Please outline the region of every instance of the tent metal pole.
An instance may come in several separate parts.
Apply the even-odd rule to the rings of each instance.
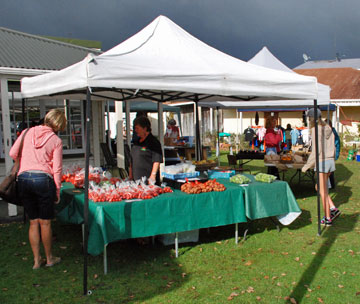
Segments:
[[[86,295],[88,294],[87,285],[87,264],[88,260],[87,259],[88,253],[87,249],[88,245],[88,224],[89,202],[88,194],[89,184],[89,166],[90,144],[90,129],[91,97],[90,90],[91,89],[87,88],[87,92],[86,115],[86,128],[85,133],[86,131],[85,140],[85,170],[84,193],[84,237],[83,252],[84,256],[83,287],[83,294]]]
[[[24,98],[22,98],[22,126],[20,130],[18,131],[22,132],[25,127],[25,104],[26,102]],[[25,226],[26,222],[26,214],[27,213],[23,212],[23,223]]]
[[[216,108],[217,120],[217,142],[216,146],[217,146],[216,150],[217,154],[216,156],[218,157],[218,165],[220,165],[220,138],[219,134],[220,124],[220,118],[219,107]]]
[[[198,96],[199,95],[195,94],[195,100],[194,98],[195,104],[196,127],[196,151],[195,156],[196,154],[196,160],[201,160],[202,158],[202,150],[201,143],[199,121],[198,102]]]
[[[318,143],[319,137],[318,126],[317,99],[314,99],[314,109],[315,129],[315,149],[316,169],[316,175],[317,179],[316,183],[317,187],[317,205],[318,225],[318,231],[317,235],[319,236],[321,235],[320,216],[320,195],[319,176],[319,152],[318,154],[319,148],[319,141]]]

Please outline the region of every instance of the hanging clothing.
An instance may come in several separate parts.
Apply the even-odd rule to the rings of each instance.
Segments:
[[[252,140],[256,135],[255,131],[251,128],[249,127],[244,131],[245,137],[245,141],[249,141],[248,142],[252,141]]]
[[[293,129],[290,134],[291,134],[291,139],[292,145],[296,145],[299,134],[300,133],[297,129]]]
[[[262,127],[258,129],[256,133],[257,137],[258,137],[259,141],[263,141],[266,133],[266,128],[264,127]]]
[[[305,145],[308,145],[310,140],[309,137],[309,129],[304,129],[303,131],[302,129],[301,136],[302,134],[302,139]]]
[[[259,121],[259,117],[258,112],[256,112],[255,117],[255,123],[258,127]]]

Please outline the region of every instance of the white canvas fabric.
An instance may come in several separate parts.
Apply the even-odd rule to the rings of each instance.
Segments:
[[[255,56],[247,62],[250,63],[269,68],[281,71],[292,73],[296,73],[284,64],[270,52],[265,45]],[[319,105],[327,105],[330,101],[330,93],[331,89],[330,86],[318,83],[318,96],[317,100]],[[309,101],[312,102],[314,101]]]
[[[317,87],[316,78],[269,69],[244,62],[209,46],[188,33],[165,16],[160,16],[138,33],[106,52],[98,56],[89,56],[82,61],[63,70],[39,76],[23,78],[21,91],[24,98],[64,93],[75,90],[84,90],[88,87],[93,88],[102,88],[106,91],[113,88],[122,89],[145,90],[166,90],[176,92],[185,92],[223,96],[235,96],[243,98],[271,99],[278,98],[303,98],[312,99],[317,98]],[[121,97],[114,94],[114,98]]]

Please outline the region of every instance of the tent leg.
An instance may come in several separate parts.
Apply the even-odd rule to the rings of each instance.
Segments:
[[[177,259],[178,257],[178,232],[176,232],[175,235],[175,255]]]
[[[235,244],[238,244],[238,223],[235,223]]]
[[[103,259],[104,265],[104,273],[106,276],[108,272],[107,257],[107,244],[105,244],[104,247]]]
[[[319,144],[318,140],[319,140],[318,128],[318,124],[317,105],[317,101],[318,100],[314,99],[314,109],[315,129],[315,151],[316,165],[317,171],[316,169],[317,182],[316,180],[317,188],[317,206],[318,226],[318,231],[317,235],[319,236],[321,235],[320,216],[320,196],[319,177],[319,155],[317,151],[319,151]]]
[[[90,144],[90,123],[91,103],[91,99],[90,88],[87,88],[87,92],[86,115],[86,127],[85,132],[86,130],[85,139],[85,170],[84,193],[84,247],[83,251],[84,255],[83,283],[83,294],[88,296],[87,283],[87,267],[88,259],[87,261],[88,231],[88,223],[89,201],[88,195],[89,183],[89,166]]]

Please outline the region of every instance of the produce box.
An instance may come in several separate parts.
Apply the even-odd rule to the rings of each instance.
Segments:
[[[164,177],[163,180],[164,183],[166,183],[166,185],[174,189],[180,190],[182,185],[187,182],[186,181],[185,179],[179,179],[175,180]],[[190,181],[194,181],[197,180],[197,181],[202,183],[207,181],[209,179],[207,178],[199,177],[195,177],[193,178],[186,178]]]
[[[208,170],[208,177],[212,179],[215,178],[229,178],[234,175],[235,175],[235,170],[217,171],[219,170]]]
[[[213,168],[216,167],[217,164],[215,163],[211,164],[204,164],[196,165],[196,171],[205,171]]]
[[[185,173],[171,174],[163,172],[162,175],[163,177],[174,180],[188,178],[196,177],[200,175],[200,172],[196,171],[194,172]]]
[[[199,236],[199,229],[194,230],[181,232],[178,233],[178,243],[198,242]],[[158,236],[159,241],[164,245],[171,245],[175,244],[175,233],[172,233],[168,234],[163,234]]]

